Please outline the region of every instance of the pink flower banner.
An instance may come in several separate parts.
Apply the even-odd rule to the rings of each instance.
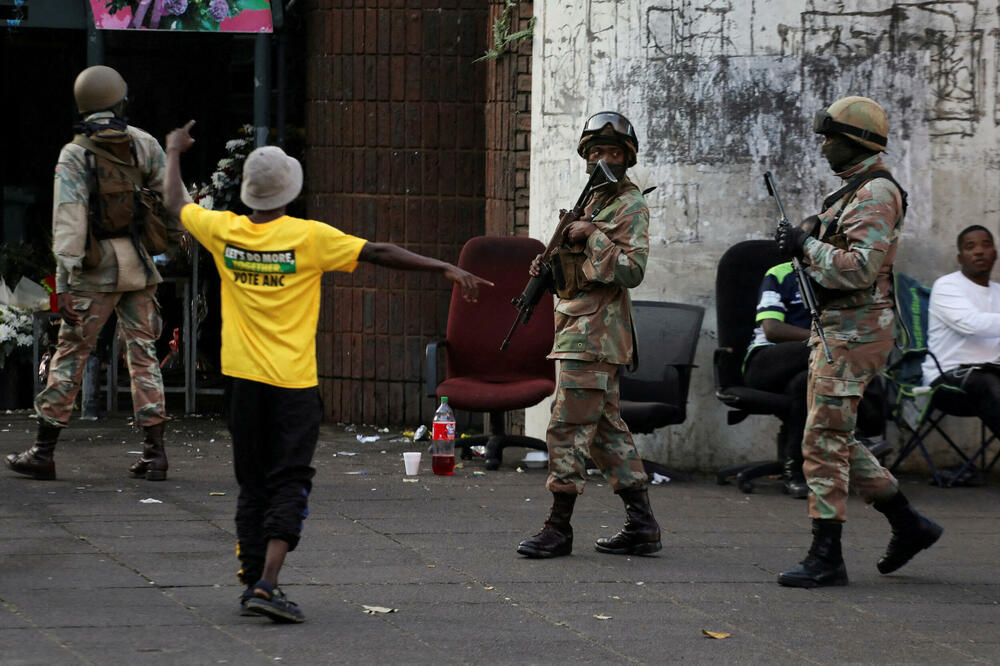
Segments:
[[[270,7],[270,0],[90,0],[96,28],[108,30],[123,30],[127,29],[211,32],[262,32],[269,33],[273,31]]]

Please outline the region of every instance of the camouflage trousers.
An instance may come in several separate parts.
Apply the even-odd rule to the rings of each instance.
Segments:
[[[859,342],[851,336],[827,329],[826,336],[834,362],[829,363],[817,338],[813,336],[810,360],[807,399],[809,410],[802,443],[804,460],[803,469],[809,488],[809,517],[845,522],[847,497],[850,488],[855,489],[867,503],[893,496],[899,487],[896,479],[855,437],[858,407],[866,386],[883,366],[893,345],[890,330],[880,332],[874,341]]]
[[[620,416],[619,405],[619,380],[621,365],[573,360],[561,360],[555,401],[546,437],[549,459],[549,474],[546,486],[553,493],[582,493],[586,479],[585,459],[589,455],[608,479],[614,490],[646,487],[647,476],[627,426]]]
[[[155,285],[142,290],[123,292],[72,292],[73,307],[80,313],[81,323],[77,326],[71,326],[64,321],[60,327],[56,351],[51,360],[46,387],[35,397],[35,407],[39,420],[55,426],[65,426],[70,418],[76,396],[80,388],[85,363],[96,343],[99,333],[113,311],[117,313],[120,330],[124,335],[136,425],[148,426],[169,420],[166,415],[163,382],[154,346],[162,331],[162,323]]]

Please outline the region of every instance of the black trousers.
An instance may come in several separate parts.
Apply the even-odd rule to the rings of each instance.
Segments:
[[[241,566],[239,577],[244,584],[251,585],[259,580],[263,569],[267,543],[271,538],[288,542],[290,552],[298,545],[304,519],[308,514],[308,498],[315,470],[311,464],[318,438],[322,409],[318,388],[288,389],[243,379],[232,379],[229,426],[233,441],[233,458],[236,479],[240,488],[236,511],[237,553]]]
[[[962,388],[964,392],[951,391],[944,389],[936,391],[933,405],[946,413],[978,416],[994,435],[1000,436],[1000,372],[993,366],[976,369],[971,367],[961,366],[945,373],[933,382],[935,386],[942,383]]]
[[[751,353],[744,375],[744,382],[748,387],[775,393],[784,393],[789,399],[789,409],[785,414],[779,415],[783,424],[782,457],[802,461],[802,440],[808,410],[806,402],[810,348],[805,342],[791,341],[757,348]]]

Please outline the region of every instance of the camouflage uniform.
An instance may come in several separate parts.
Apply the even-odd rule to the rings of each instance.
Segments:
[[[84,147],[71,143],[63,147],[56,165],[53,204],[53,250],[57,261],[56,289],[58,293],[71,292],[74,307],[81,313],[81,325],[74,327],[62,322],[57,349],[52,359],[46,387],[35,397],[37,417],[48,425],[65,426],[69,419],[81,380],[84,365],[101,329],[112,311],[116,311],[127,344],[126,353],[131,380],[131,389],[137,426],[151,426],[168,420],[165,410],[163,384],[155,349],[162,327],[159,305],[155,298],[156,286],[162,279],[144,248],[139,256],[129,237],[100,239],[101,259],[96,268],[84,269],[83,264],[89,227],[87,170]],[[165,155],[156,138],[130,125],[126,130],[133,140],[140,169],[151,189],[162,191]],[[90,114],[86,120],[93,122],[114,116],[110,111]],[[166,222],[174,231],[178,228],[175,219]],[[106,135],[121,135],[110,128]]]
[[[591,221],[597,228],[586,241],[580,271],[581,290],[573,297],[559,299],[555,309],[555,343],[549,358],[560,360],[558,387],[547,434],[549,465],[548,489],[554,493],[582,493],[585,481],[585,458],[588,454],[607,476],[614,490],[644,488],[647,478],[630,433],[619,412],[619,379],[621,367],[633,361],[632,311],[628,289],[637,286],[643,278],[648,254],[648,208],[639,190],[632,185],[606,203]],[[605,198],[598,193],[586,204],[583,219],[589,219]]]
[[[867,384],[884,365],[893,344],[894,319],[891,271],[904,221],[900,190],[888,179],[878,178],[866,182],[848,202],[842,199],[820,215],[820,238],[843,203],[846,207],[840,219],[839,231],[825,243],[810,237],[803,246],[807,273],[821,286],[845,291],[825,305],[820,319],[834,360],[829,364],[816,334],[812,334],[807,401],[809,411],[803,439],[804,471],[810,489],[808,514],[815,519],[845,521],[848,486],[853,485],[868,503],[895,496],[899,484],[890,472],[854,437],[858,405]],[[839,175],[845,181],[858,174],[886,169],[876,154]]]

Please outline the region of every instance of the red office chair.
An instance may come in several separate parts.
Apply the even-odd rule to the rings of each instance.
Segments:
[[[545,293],[537,306],[529,323],[519,327],[506,350],[500,353],[499,348],[517,313],[511,303],[521,292],[528,278],[528,268],[533,258],[545,250],[542,243],[529,237],[481,237],[470,238],[461,251],[458,266],[493,282],[495,286],[481,289],[477,303],[464,301],[457,285],[453,290],[449,309],[446,340],[428,344],[426,348],[426,384],[428,396],[447,396],[453,409],[490,413],[490,435],[456,441],[466,457],[471,446],[486,444],[486,469],[499,468],[505,446],[522,446],[546,451],[545,441],[534,438],[510,435],[505,432],[505,412],[535,405],[555,391],[554,362],[546,359],[553,342],[553,307],[551,294]],[[438,350],[444,348],[446,355],[446,377],[438,383]]]

